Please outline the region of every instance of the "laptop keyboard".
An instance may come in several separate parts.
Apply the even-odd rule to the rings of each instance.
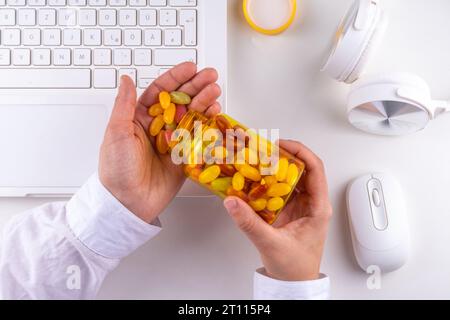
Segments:
[[[0,0],[0,88],[39,88],[60,89],[65,88],[84,89],[109,89],[116,88],[121,75],[126,74],[131,77],[139,88],[146,88],[150,82],[172,66],[184,61],[197,62],[198,38],[197,34],[198,22],[198,0]]]

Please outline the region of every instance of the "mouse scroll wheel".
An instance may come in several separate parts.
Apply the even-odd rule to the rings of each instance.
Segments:
[[[372,200],[375,205],[375,206],[380,207],[381,203],[380,193],[378,189],[373,189],[372,194]]]

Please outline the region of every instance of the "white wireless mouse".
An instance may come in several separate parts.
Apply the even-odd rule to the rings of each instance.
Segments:
[[[353,181],[347,188],[347,207],[354,252],[359,265],[365,272],[369,266],[378,266],[382,272],[390,272],[400,268],[405,264],[409,253],[409,231],[405,203],[401,187],[395,178],[386,174],[377,173],[363,176]]]

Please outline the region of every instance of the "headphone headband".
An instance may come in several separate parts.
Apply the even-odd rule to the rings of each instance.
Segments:
[[[385,18],[378,1],[364,0],[356,0],[351,7],[342,21],[335,36],[335,42],[327,61],[322,70],[338,81],[343,81],[349,83],[353,82],[359,75],[362,71],[370,51],[374,51],[376,43],[371,42],[376,34],[378,39],[385,29],[382,28],[385,23]]]

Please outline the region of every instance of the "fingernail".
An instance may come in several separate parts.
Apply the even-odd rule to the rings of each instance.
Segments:
[[[120,78],[120,88],[122,86],[124,82],[124,77],[126,76],[122,75]]]
[[[230,212],[234,210],[238,207],[238,203],[237,203],[236,199],[230,198],[232,199],[225,199],[224,201],[224,205],[226,209]]]
[[[120,95],[124,97],[125,98],[129,98],[131,96],[132,92],[132,91],[124,89],[126,88],[126,84],[125,83],[127,80],[127,76],[126,75],[122,75],[120,78],[120,82],[119,89]]]

